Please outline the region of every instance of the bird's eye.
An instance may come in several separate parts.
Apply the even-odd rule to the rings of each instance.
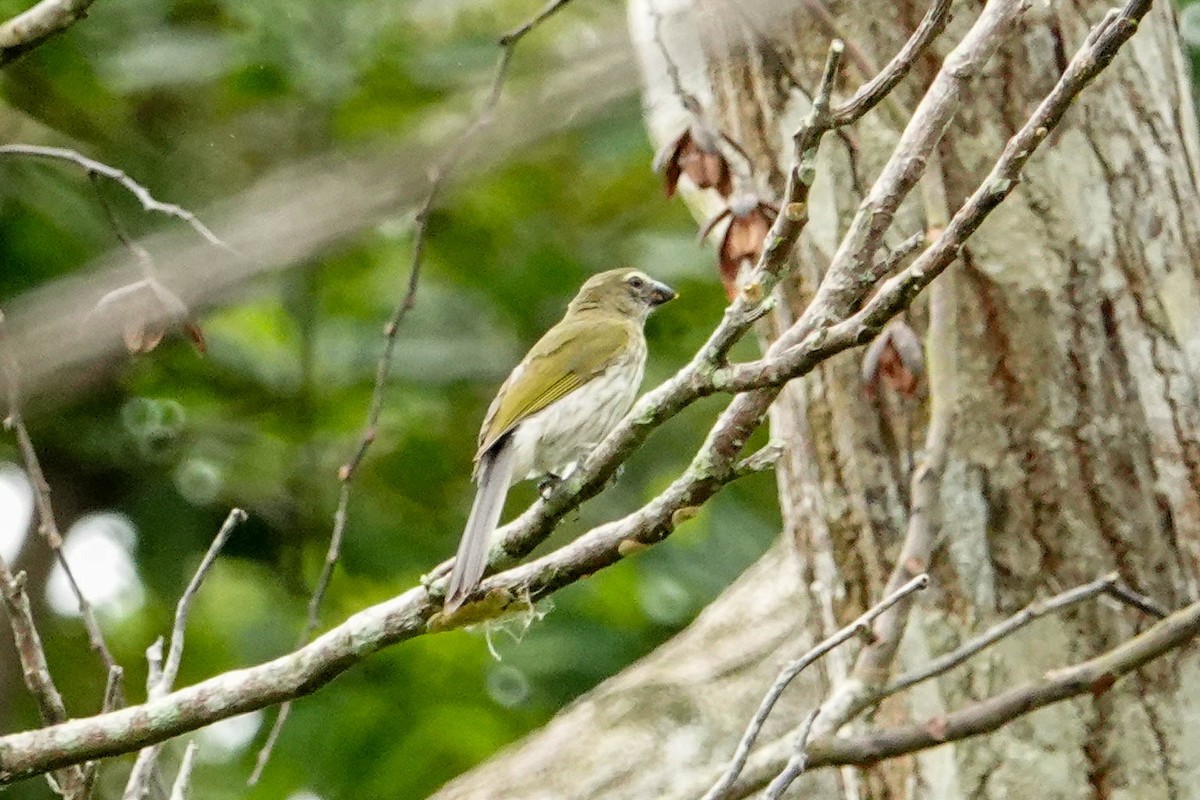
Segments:
[[[628,279],[628,285],[634,289],[638,289],[639,290],[643,288],[645,284],[644,280],[638,276],[634,276]]]

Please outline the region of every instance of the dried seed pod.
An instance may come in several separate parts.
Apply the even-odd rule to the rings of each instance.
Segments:
[[[902,320],[893,320],[869,345],[864,355],[862,365],[862,378],[869,392],[874,393],[881,384],[898,393],[907,396],[914,395],[925,368],[923,346],[910,326]]]
[[[170,328],[177,327],[182,329],[201,355],[207,350],[201,328],[191,319],[189,309],[179,297],[153,278],[146,278],[117,288],[103,295],[89,313],[87,317],[105,317],[121,327],[123,342],[130,353],[147,353],[156,348]]]
[[[736,296],[738,289],[738,276],[743,263],[755,264],[761,257],[767,236],[779,210],[753,195],[747,195],[733,201],[727,208],[708,222],[701,232],[701,238],[705,237],[723,220],[728,218],[729,222],[718,248],[719,267],[722,282],[730,299]]]
[[[669,197],[675,195],[680,176],[685,174],[698,189],[712,188],[726,198],[732,193],[732,177],[730,166],[721,151],[718,133],[700,122],[694,122],[675,139],[660,151],[654,160],[654,170],[663,174],[665,194]]]

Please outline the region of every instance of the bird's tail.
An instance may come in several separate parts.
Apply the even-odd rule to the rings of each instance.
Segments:
[[[495,445],[480,457],[476,473],[478,488],[466,527],[462,536],[447,585],[444,609],[448,614],[458,608],[466,597],[477,585],[485,569],[491,536],[497,527],[512,476],[514,449],[511,434]]]

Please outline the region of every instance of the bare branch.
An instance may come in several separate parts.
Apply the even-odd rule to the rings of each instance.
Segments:
[[[663,20],[662,15],[655,4],[652,2],[648,4],[648,12],[652,19],[652,39],[664,61],[667,75],[672,87],[673,92],[685,110],[696,117],[701,117],[703,110],[701,105],[695,95],[686,89],[683,83],[679,68],[666,45],[662,32]]]
[[[1125,583],[1119,580],[1105,586],[1105,594],[1117,601],[1125,604],[1157,619],[1162,619],[1169,615],[1169,611],[1152,599],[1135,591]]]
[[[1066,591],[1047,599],[1034,601],[1012,616],[963,644],[958,648],[935,659],[920,669],[899,677],[880,692],[876,699],[887,697],[949,671],[1037,619],[1100,595],[1107,595],[1124,599],[1124,587],[1116,573],[1110,573],[1088,583]],[[1129,603],[1133,607],[1144,610],[1140,603]]]
[[[115,664],[109,671],[102,702],[101,713],[106,713],[119,707],[122,703],[121,688],[123,680],[123,669]],[[80,796],[85,800],[90,798],[99,770],[99,761],[89,761],[84,766],[83,788]]]
[[[37,703],[42,721],[47,724],[62,722],[68,718],[63,700],[53,680],[42,644],[24,587],[25,577],[23,572],[14,576],[4,558],[0,556],[0,594],[6,607],[25,684]],[[87,769],[73,766],[55,773],[52,783],[64,797],[85,798],[89,782]]]
[[[885,281],[873,297],[858,311],[840,321],[821,328],[811,318],[806,325],[796,324],[776,351],[757,361],[728,368],[715,378],[720,390],[738,392],[763,386],[776,385],[811,369],[814,363],[871,339],[891,317],[908,306],[912,299],[948,267],[969,238],[1001,201],[1018,185],[1021,169],[1065,114],[1073,100],[1115,56],[1120,47],[1136,32],[1138,22],[1148,9],[1151,0],[1130,0],[1125,7],[1099,24],[1065,70],[1059,81],[1019,131],[1009,140],[990,173],[953,217],[942,235],[901,273]],[[846,273],[840,281],[842,291],[863,280]],[[833,298],[827,296],[819,307],[824,312]]]
[[[1121,678],[1163,656],[1187,645],[1200,635],[1200,605],[1199,601],[1175,612],[1142,633],[1094,658],[1049,673],[1043,678],[1003,692],[955,711],[916,723],[872,731],[853,737],[826,735],[810,740],[807,749],[807,769],[849,766],[867,766],[948,743],[989,733],[1045,707],[1079,696],[1098,696],[1112,689]],[[791,741],[780,740],[762,751],[752,760],[730,796],[743,799],[762,789],[781,770],[794,750]]]
[[[35,503],[38,514],[38,531],[46,540],[63,572],[74,595],[89,638],[89,644],[99,655],[104,664],[107,675],[112,675],[114,668],[120,669],[108,647],[91,606],[82,592],[62,550],[63,540],[58,528],[52,505],[49,487],[21,412],[18,362],[9,343],[3,313],[0,311],[0,372],[6,384],[8,409],[5,426],[14,432],[27,472],[35,490]]]
[[[89,170],[87,174],[99,202],[104,211],[110,227],[121,244],[127,249],[137,262],[145,278],[150,279],[157,279],[157,273],[152,256],[146,249],[132,239],[125,230],[114,210],[102,191],[101,184],[102,176],[98,172]]]
[[[186,627],[192,603],[204,579],[211,568],[220,552],[237,526],[247,519],[247,513],[238,507],[230,511],[178,602],[168,650],[162,671],[162,676],[155,689],[155,696],[161,697],[170,691],[177,676],[182,657]]]
[[[926,569],[933,555],[940,524],[939,514],[942,479],[945,471],[954,424],[958,393],[957,349],[954,338],[957,334],[957,290],[951,273],[931,289],[926,347],[931,395],[929,417],[921,461],[911,474],[910,506],[905,536],[886,586],[888,590],[905,582],[911,574]],[[901,602],[880,617],[873,641],[859,653],[849,677],[836,686],[821,707],[819,734],[834,732],[860,710],[866,699],[888,675],[907,625],[911,602]],[[941,182],[940,164],[932,163],[923,180]]]
[[[807,746],[816,719],[819,714],[819,708],[812,710],[807,716],[802,724],[792,756],[781,772],[768,786],[764,793],[764,800],[778,800],[796,779],[803,773],[807,765]]]
[[[5,66],[41,44],[51,37],[65,30],[84,17],[94,0],[41,0],[36,5],[22,13],[0,24],[0,68]]]
[[[671,535],[679,510],[702,504],[736,476],[735,465],[749,435],[757,429],[777,391],[767,387],[734,398],[685,472],[647,505],[622,519],[601,526],[549,555],[486,579],[472,602],[449,616],[441,615],[437,587],[419,587],[357,614],[298,651],[262,665],[218,676],[137,707],[0,738],[0,781],[8,781],[86,759],[126,752],[223,718],[309,693],[377,649],[418,635],[479,621],[527,604]],[[864,207],[866,226],[854,229],[812,307],[762,362],[738,367],[717,367],[729,345],[749,328],[788,258],[791,244],[783,237],[769,241],[754,277],[762,280],[746,285],[705,347],[675,377],[646,396],[573,477],[510,525],[492,560],[494,565],[546,533],[558,519],[601,488],[621,460],[644,440],[649,431],[699,396],[733,387],[736,381],[753,377],[758,386],[778,386],[864,336],[864,321],[849,312],[873,285],[879,237],[889,221],[887,211],[907,193],[921,170],[902,164],[889,168]],[[959,103],[963,81],[978,72],[995,46],[984,41],[1008,31],[1020,3],[994,0],[943,69],[945,76],[914,119],[917,130],[903,137],[899,158],[921,156],[916,144],[933,145]],[[1200,627],[1200,608],[1188,607],[1111,654],[1113,658],[1080,665],[1120,675],[1190,639]],[[902,308],[933,276],[926,273],[940,247],[956,251],[1010,188],[967,203],[933,246],[884,288],[900,283],[912,290],[897,297],[894,309]],[[1006,150],[998,166],[1018,168],[1099,67],[1085,77],[1073,65],[1037,115],[1044,129],[1031,141],[1023,128]],[[1124,16],[1113,17],[1084,47],[1106,64],[1131,33],[1147,3],[1131,2]],[[1009,694],[999,696],[1011,719],[1034,707],[1092,689],[1069,681],[1034,685],[1033,693],[1009,704]],[[956,735],[973,735],[999,723],[986,703],[950,720]],[[829,739],[819,738],[809,744],[809,766],[832,763]],[[783,207],[779,218],[799,227],[807,217],[806,209]],[[940,741],[940,728],[903,734]],[[909,745],[884,739],[879,752]],[[877,296],[862,311],[878,315]],[[1016,141],[1031,146],[1012,156]],[[867,265],[860,276],[853,267]]]
[[[235,715],[306,695],[379,649],[427,633],[439,632],[496,617],[528,605],[666,538],[681,519],[677,512],[703,504],[737,475],[733,470],[734,454],[709,453],[642,510],[591,531],[553,553],[485,580],[479,593],[484,599],[464,606],[449,617],[441,613],[441,599],[421,586],[357,613],[301,649],[264,664],[219,675],[138,706],[0,738],[0,784],[76,762],[131,751]]]
[[[723,800],[736,781],[762,728],[785,689],[800,673],[834,649],[856,636],[869,635],[872,622],[891,607],[906,597],[927,587],[929,582],[928,575],[923,574],[915,577],[899,589],[893,592],[852,622],[821,642],[815,647],[783,668],[759,705],[738,745],[732,761],[723,775],[704,796],[703,800]]]
[[[175,204],[162,202],[155,199],[148,189],[128,176],[124,171],[87,157],[71,149],[25,144],[0,145],[0,157],[28,157],[70,162],[84,169],[90,175],[97,175],[117,183],[137,199],[145,211],[173,217],[187,224],[211,244],[237,255],[235,251],[218,237],[190,211]]]
[[[543,9],[536,15],[519,26],[500,37],[497,43],[503,48],[510,48],[532,30],[568,4],[571,0],[549,0]]]
[[[305,626],[297,641],[297,649],[308,642],[319,623],[321,606],[339,559],[348,519],[351,485],[359,467],[377,434],[378,423],[383,409],[385,389],[394,359],[400,325],[415,304],[427,236],[429,215],[446,187],[451,174],[463,159],[470,145],[491,122],[500,99],[516,47],[527,34],[570,2],[570,0],[551,0],[537,15],[499,38],[500,53],[488,94],[476,117],[446,152],[431,173],[427,192],[416,214],[411,257],[404,293],[384,327],[384,348],[377,363],[374,383],[363,430],[351,456],[339,469],[338,476],[341,486],[331,534],[324,561],[308,604]],[[247,782],[252,787],[260,779],[291,710],[291,701],[283,704],[274,721]]]
[[[189,784],[198,746],[195,741],[190,741],[186,749],[168,800],[186,800],[189,793]]]
[[[205,554],[177,604],[168,650],[164,661],[162,654],[162,637],[158,638],[147,651],[149,666],[147,685],[148,700],[159,699],[169,694],[174,685],[182,659],[185,633],[192,603],[203,581],[230,536],[238,525],[245,521],[247,515],[242,509],[234,508],[230,512]],[[123,796],[125,800],[140,800],[147,793],[162,744],[153,744],[140,751],[129,776]],[[185,774],[182,766],[179,774]],[[189,761],[185,755],[185,765]]]
[[[768,444],[735,464],[734,471],[739,477],[774,469],[783,452],[783,447],[779,444]]]
[[[887,65],[858,90],[853,97],[836,107],[831,114],[838,126],[846,125],[858,120],[891,93],[894,88],[907,76],[916,61],[934,39],[942,33],[949,21],[952,0],[934,0],[914,32],[902,48]],[[809,0],[810,8],[815,4],[814,0]]]
[[[25,573],[13,574],[5,560],[0,555],[0,593],[3,597],[13,631],[17,654],[21,663],[23,676],[27,687],[37,702],[41,718],[48,724],[65,721],[68,717],[63,700],[53,680],[25,589]]]

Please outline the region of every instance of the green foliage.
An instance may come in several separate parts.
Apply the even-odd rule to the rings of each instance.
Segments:
[[[113,510],[129,516],[137,533],[134,556],[144,600],[125,616],[103,615],[105,629],[127,672],[127,692],[142,698],[145,646],[168,629],[175,601],[230,506],[243,506],[252,514],[210,576],[192,617],[180,684],[286,653],[303,625],[305,602],[324,555],[337,493],[336,472],[360,435],[387,316],[404,289],[412,241],[408,216],[357,233],[308,265],[255,281],[201,316],[209,351],[203,359],[177,336],[149,355],[123,358],[84,389],[36,399],[27,409],[67,524],[84,512]],[[404,322],[378,436],[356,480],[344,551],[321,617],[325,625],[405,589],[453,550],[471,501],[470,467],[478,424],[499,381],[590,273],[620,265],[636,266],[677,286],[682,296],[650,321],[649,386],[682,365],[720,317],[725,301],[709,252],[694,243],[695,223],[660,191],[634,93],[595,124],[562,133],[445,196],[432,218],[418,303]],[[31,117],[47,127],[46,143],[66,142],[133,175],[161,198],[202,211],[278,168],[316,154],[354,153],[422,134],[460,91],[484,87],[497,54],[494,37],[540,7],[536,2],[475,3],[284,0],[105,0],[83,23],[0,74],[0,122]],[[417,798],[540,725],[574,697],[643,655],[683,626],[768,545],[779,527],[771,476],[759,476],[730,488],[667,543],[556,595],[553,610],[516,637],[494,631],[497,662],[479,633],[452,632],[393,647],[297,706],[260,787],[243,790],[255,751],[204,744],[194,797],[283,798],[305,789],[325,798]],[[89,183],[70,166],[0,161],[0,302],[78,271],[117,244]],[[655,433],[615,486],[560,527],[553,544],[635,508],[680,472],[724,400],[712,397]],[[76,619],[40,612],[52,666],[74,716],[95,712],[104,681]],[[578,29],[620,30],[618,6],[576,4],[522,43],[513,65],[515,86],[531,87],[556,60],[554,48]],[[0,686],[3,732],[36,725],[35,710],[19,684]],[[136,235],[162,225],[110,186],[104,189],[125,226]],[[102,797],[117,797],[127,763],[105,763]],[[45,784],[31,780],[4,793],[15,800],[50,796]],[[533,499],[533,488],[522,485],[510,497],[509,514]],[[5,17],[29,3],[1,0]],[[0,460],[18,460],[6,438]]]

